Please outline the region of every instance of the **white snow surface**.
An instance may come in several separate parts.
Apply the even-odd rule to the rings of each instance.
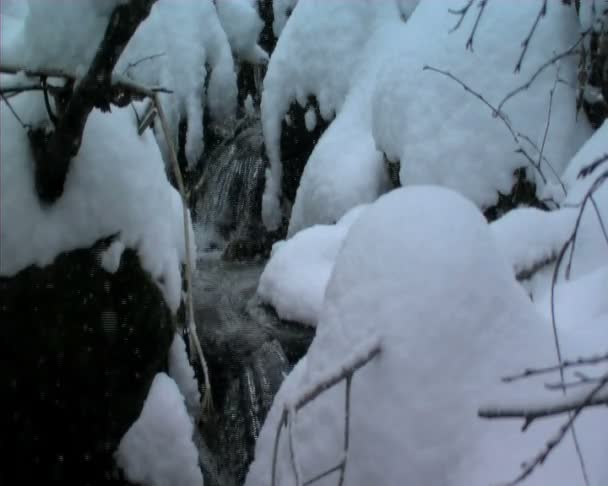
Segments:
[[[138,137],[135,119],[131,108],[115,109],[109,115],[95,110],[89,116],[78,155],[72,160],[62,196],[51,206],[42,206],[34,190],[33,163],[27,134],[3,102],[0,106],[1,125],[0,136],[0,218],[2,225],[0,236],[0,276],[11,276],[29,265],[49,265],[59,253],[92,246],[98,239],[118,233],[118,240],[126,247],[136,250],[143,266],[161,289],[171,310],[177,311],[181,297],[181,263],[186,261],[181,198],[167,180],[162,159],[152,134],[148,132]],[[42,98],[39,94],[25,93],[11,99],[12,105],[24,122],[35,125],[48,119]],[[194,239],[190,222],[191,242]]]
[[[564,208],[559,210],[547,212],[534,208],[516,208],[491,224],[491,228],[502,252],[512,264],[516,276],[531,271],[536,266],[549,261],[557,257],[562,247],[570,236],[577,217],[578,211],[574,208]]]
[[[553,257],[557,257],[565,244],[573,233],[585,195],[602,173],[608,169],[608,163],[598,167],[595,172],[585,177],[578,178],[581,169],[608,153],[608,123],[604,123],[581,148],[568,165],[562,177],[563,182],[567,190],[567,195],[562,202],[562,209],[546,212],[529,208],[515,209],[490,225],[503,252],[511,262],[517,275],[524,270],[529,270]],[[570,279],[576,280],[599,268],[608,265],[608,243],[592,202],[588,200],[580,220],[571,267]],[[550,291],[555,266],[554,262],[534,275],[526,285],[535,297],[541,298]],[[594,200],[605,227],[608,228],[608,183],[603,183],[594,194]],[[570,258],[570,250],[567,250],[560,267],[559,282],[566,278],[565,271]]]
[[[264,486],[270,483],[273,445],[280,415],[302,392],[338,370],[356,349],[379,337],[382,353],[354,375],[351,392],[350,439],[345,484],[351,486],[377,484],[428,484],[481,486],[516,477],[521,462],[534,456],[565,419],[546,419],[522,434],[519,421],[487,422],[476,417],[478,407],[486,402],[501,403],[516,400],[530,402],[555,397],[543,388],[543,380],[501,385],[500,376],[529,367],[555,363],[551,326],[538,312],[513,277],[512,270],[479,210],[469,201],[446,188],[412,187],[391,191],[365,210],[348,232],[329,281],[317,333],[306,357],[284,381],[260,434],[253,463],[246,481],[246,486]],[[301,483],[337,463],[342,456],[345,387],[343,383],[327,391],[297,413],[297,420],[283,431],[277,462],[278,485],[295,485],[287,438],[291,429]],[[608,442],[604,426],[608,417],[606,410],[594,410],[583,413],[577,426],[592,486],[601,486],[608,473],[604,457]],[[539,470],[526,481],[525,485],[582,484],[581,475],[571,438],[567,437]],[[597,351],[597,342],[607,342],[608,328],[590,323],[585,326],[560,326],[567,358]],[[334,476],[321,484],[333,484]]]
[[[148,486],[203,486],[203,478],[198,463],[198,451],[192,440],[193,424],[186,410],[183,398],[175,382],[163,372],[155,376],[140,416],[123,437],[116,453],[116,461],[126,474],[127,479],[137,484]]]
[[[459,0],[422,0],[402,29],[402,34],[392,40],[398,47],[378,76],[373,101],[373,133],[377,146],[391,160],[401,160],[401,184],[436,184],[455,189],[481,207],[495,204],[498,191],[509,193],[513,182],[512,172],[516,167],[529,166],[523,155],[514,153],[518,146],[507,129],[479,99],[468,93],[456,82],[441,74],[423,69],[426,64],[448,72],[461,80],[495,106],[511,91],[526,82],[540,65],[575,42],[580,34],[574,9],[559,2],[549,2],[546,16],[540,22],[530,43],[520,73],[514,73],[521,47],[542,4],[542,0],[519,2],[500,0],[488,2],[474,37],[472,50],[466,50],[465,45],[477,17],[477,8],[471,10],[457,30],[449,32],[459,19],[447,9],[459,9],[463,3]],[[558,82],[553,97],[552,118],[543,152],[558,175],[592,131],[583,116],[576,121],[574,88]],[[549,95],[557,76],[553,67],[541,73],[532,85],[504,104],[502,110],[509,119],[514,131],[528,136],[538,147],[542,146],[549,105]],[[559,77],[574,83],[577,59],[570,57],[559,62]],[[525,139],[520,139],[522,146],[535,158],[539,154]],[[554,182],[555,176],[544,162],[541,168],[547,180]],[[544,184],[536,172],[529,168],[541,191]]]
[[[268,55],[258,44],[258,38],[264,24],[258,14],[256,0],[216,0],[217,11],[220,20],[234,53],[244,60],[254,64],[259,64],[268,60]]]
[[[286,23],[294,9],[298,1],[299,0],[272,0],[273,4],[273,32],[276,38],[279,38]]]
[[[186,139],[185,152],[190,168],[196,164],[204,149],[203,135],[204,109],[208,106],[212,124],[221,125],[230,124],[235,115],[237,95],[236,76],[230,44],[211,0],[158,0],[154,5],[149,16],[140,26],[129,42],[114,71],[126,75],[142,83],[152,86],[162,86],[174,92],[160,97],[168,117],[174,143],[177,142],[179,122],[183,119],[188,121]],[[162,149],[166,153],[166,143],[160,129],[157,134]],[[208,74],[208,87],[204,84]]]
[[[190,363],[186,350],[186,346],[181,334],[176,333],[170,348],[168,360],[169,374],[176,383],[185,400],[186,405],[190,416],[198,418],[201,408],[201,398],[195,373]]]
[[[282,319],[295,321],[316,327],[322,307],[326,287],[330,277],[337,254],[350,227],[359,216],[366,206],[362,205],[352,209],[335,225],[316,225],[303,230],[288,240],[275,243],[270,260],[266,265],[260,279],[257,293],[263,301],[272,305]]]
[[[116,6],[126,1],[124,0],[80,0],[76,2],[69,0],[58,0],[50,2],[46,0],[27,0],[28,9],[23,6],[16,10],[15,2],[9,2],[8,10],[25,16],[23,33],[18,44],[9,48],[2,46],[3,63],[23,65],[33,69],[48,67],[66,70],[73,73],[83,73],[90,63],[103,36],[110,16]]]
[[[279,224],[281,212],[279,203],[282,172],[280,145],[281,123],[292,102],[296,101],[305,108],[309,96],[314,96],[318,102],[322,118],[328,122],[341,110],[351,86],[356,79],[359,66],[367,59],[361,54],[372,33],[388,19],[400,19],[400,13],[394,0],[380,2],[365,0],[333,1],[309,0],[297,3],[278,40],[277,45],[271,57],[265,79],[261,106],[264,134],[267,151],[271,165],[266,175],[266,185],[263,202],[263,219],[267,227],[274,228]],[[370,156],[364,152],[361,156],[363,168],[373,181],[377,179],[365,165]],[[350,143],[361,131],[350,131],[347,144],[341,144],[346,149]],[[357,203],[371,202],[367,199]],[[277,20],[275,3],[275,24]],[[318,223],[330,222],[318,220]]]

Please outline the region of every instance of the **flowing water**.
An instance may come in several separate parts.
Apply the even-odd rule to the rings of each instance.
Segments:
[[[201,425],[198,439],[201,461],[207,486],[230,486],[242,484],[249,464],[253,458],[255,441],[274,397],[284,377],[306,350],[314,334],[312,329],[298,324],[280,321],[272,309],[263,305],[256,296],[257,284],[265,262],[236,263],[224,260],[222,249],[233,239],[255,239],[261,224],[259,220],[264,167],[260,121],[242,126],[233,140],[214,151],[201,178],[195,216],[195,234],[199,251],[194,281],[195,316],[201,341],[209,363],[213,393],[214,411]]]

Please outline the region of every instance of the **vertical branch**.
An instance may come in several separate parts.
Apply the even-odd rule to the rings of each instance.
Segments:
[[[205,384],[205,391],[203,399],[203,412],[207,412],[211,410],[213,406],[212,402],[211,385],[207,363],[199,339],[194,318],[192,278],[192,262],[193,258],[192,249],[190,238],[189,219],[186,195],[183,180],[174,145],[171,138],[168,123],[158,94],[155,94],[154,101],[161,123],[162,128],[168,147],[172,166],[182,201],[182,208],[184,232],[186,257],[186,275],[187,293],[186,320],[190,338],[193,342],[203,369]]]

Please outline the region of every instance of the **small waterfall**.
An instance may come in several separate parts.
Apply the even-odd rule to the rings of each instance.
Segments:
[[[231,239],[252,239],[259,238],[261,226],[261,200],[264,184],[265,160],[263,154],[263,137],[261,123],[258,117],[247,117],[237,125],[234,135],[223,142],[207,156],[201,178],[192,191],[196,199],[195,210],[195,223],[202,228],[197,233],[203,236],[202,241],[196,242],[201,249],[223,248]]]

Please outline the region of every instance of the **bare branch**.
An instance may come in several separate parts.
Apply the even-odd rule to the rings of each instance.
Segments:
[[[470,8],[474,2],[474,0],[468,0],[464,6],[459,9],[448,9],[449,14],[459,15],[460,17],[457,22],[454,26],[450,31],[451,32],[455,31],[459,28],[467,14]]]
[[[577,177],[578,179],[586,177],[595,171],[599,166],[608,161],[608,154],[604,154],[591,163],[582,168]]]
[[[271,486],[277,486],[277,464],[279,443],[282,429],[287,426],[291,435],[291,423],[298,411],[323,393],[341,382],[346,380],[345,399],[345,420],[343,446],[343,456],[337,464],[310,479],[303,482],[303,486],[308,486],[335,472],[340,470],[339,486],[343,486],[348,455],[350,436],[350,400],[352,380],[354,373],[369,362],[381,352],[381,344],[379,338],[374,338],[360,347],[337,369],[320,378],[315,384],[303,390],[298,397],[285,405],[278,425],[274,443],[271,479]],[[290,436],[290,454],[297,485],[302,480],[295,458],[294,448],[292,442],[294,438]]]
[[[473,89],[461,80],[448,71],[445,71],[428,65],[424,65],[422,70],[429,70],[438,73],[451,79],[463,87],[464,90],[478,99],[492,111],[492,115],[500,119],[508,130],[518,147],[515,152],[523,155],[530,164],[538,173],[545,184],[547,180],[542,171],[541,167],[538,166],[534,160],[528,153],[521,143],[518,135],[514,130],[507,116],[500,109],[495,107],[481,94]]]
[[[497,110],[501,110],[506,102],[522,91],[527,90],[545,69],[566,57],[578,54],[577,48],[582,42],[586,36],[590,34],[591,29],[588,29],[580,34],[579,39],[574,44],[564,51],[554,56],[541,65],[540,65],[527,82],[507,94],[501,101],[498,106]]]
[[[531,40],[542,17],[546,16],[547,8],[547,0],[543,0],[543,2],[531,29],[529,33],[522,43],[522,51],[519,58],[515,68],[515,72],[519,72],[521,68],[523,61]]]
[[[129,71],[131,69],[135,67],[144,62],[146,62],[166,55],[165,51],[160,53],[154,54],[142,58],[137,60],[138,61],[131,62],[130,61],[122,73],[126,75]]]
[[[561,364],[539,368],[529,368],[518,374],[507,376],[502,378],[503,382],[508,383],[543,374],[559,371],[560,369],[564,369],[583,366],[594,365],[605,362],[608,362],[608,351],[604,354],[591,356],[589,357],[580,357],[574,360],[564,360]]]
[[[506,484],[510,486],[518,484],[530,475],[538,465],[542,465],[552,451],[563,439],[568,431],[573,429],[575,419],[585,408],[608,405],[608,373],[606,373],[599,382],[590,392],[572,397],[564,397],[562,400],[533,407],[524,406],[498,407],[494,406],[484,407],[478,411],[479,417],[490,419],[518,418],[524,420],[524,430],[536,419],[562,414],[569,413],[569,418],[559,429],[555,436],[548,441],[545,446],[530,462],[524,463],[522,472],[512,481]],[[583,468],[583,474],[587,473]]]
[[[210,380],[208,367],[198,335],[194,318],[193,295],[192,244],[190,240],[190,233],[187,202],[185,189],[176,151],[170,135],[169,125],[160,101],[160,96],[156,93],[154,100],[168,148],[171,163],[182,201],[182,211],[186,258],[185,259],[187,294],[187,304],[186,309],[187,329],[191,344],[196,351],[203,370],[205,382],[205,391],[203,399],[203,416],[213,408],[211,384]]]

